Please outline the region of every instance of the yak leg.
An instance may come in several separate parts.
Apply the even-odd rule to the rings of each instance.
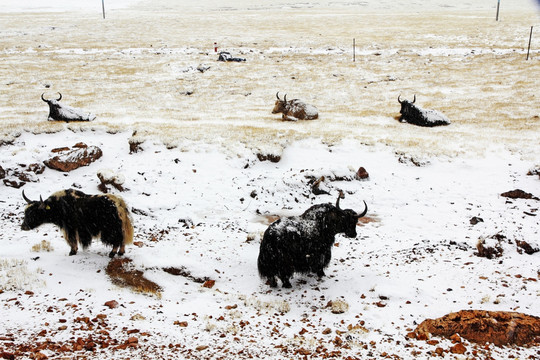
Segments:
[[[275,276],[271,276],[273,277],[268,278],[268,285],[273,288],[277,287],[277,282]]]
[[[123,242],[122,245],[121,245],[119,250],[118,253],[119,256],[123,256],[125,253],[125,245]]]
[[[291,288],[292,286],[289,280],[289,279],[292,275],[292,273],[286,272],[280,272],[278,275],[279,278],[282,282],[282,286],[285,288]]]
[[[117,253],[119,248],[121,247],[121,249],[119,255],[122,255],[124,252],[123,245],[123,241],[122,237],[117,235],[115,236],[114,232],[106,231],[108,232],[102,232],[101,237],[102,242],[109,245],[112,245],[113,247],[109,255],[110,258],[114,258],[114,257]]]
[[[282,115],[282,120],[285,121],[298,121],[298,119],[292,116],[289,116],[285,114]]]
[[[78,237],[76,231],[67,231],[66,229],[65,236],[67,241],[71,249],[69,255],[70,256],[76,255],[78,250]]]
[[[280,277],[280,280],[281,278],[283,288],[291,288],[292,286],[290,282],[288,277]]]

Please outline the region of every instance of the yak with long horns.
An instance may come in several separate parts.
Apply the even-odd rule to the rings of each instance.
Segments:
[[[285,95],[283,100],[279,98],[279,93],[280,92],[276,93],[277,100],[274,107],[272,111],[273,114],[282,113],[282,119],[291,121],[304,120],[313,120],[318,118],[318,112],[317,108],[298,99],[287,100]]]
[[[367,205],[364,201],[365,210],[359,214],[350,209],[341,209],[339,203],[342,193],[340,193],[335,205],[327,203],[315,205],[309,208],[301,216],[284,217],[270,224],[263,236],[258,257],[258,271],[261,278],[266,279],[271,288],[277,286],[276,277],[280,279],[284,288],[291,288],[290,279],[294,273],[314,273],[320,277],[325,275],[324,270],[328,265],[331,259],[331,251],[337,234],[343,233],[347,237],[353,238],[357,236],[356,228],[358,219],[366,215],[367,211]]]
[[[62,98],[62,94],[58,92],[59,96],[58,99],[46,99],[43,92],[41,99],[49,105],[49,110],[48,121],[63,121],[67,122],[74,121],[92,121],[97,117],[93,114],[87,113],[79,109],[64,105],[59,102]]]
[[[125,245],[133,242],[133,228],[128,209],[123,199],[112,194],[98,195],[89,195],[77,190],[69,189],[56,192],[45,200],[33,201],[26,197],[23,190],[23,198],[28,204],[25,210],[25,215],[21,230],[30,230],[36,228],[45,223],[51,223],[60,227],[63,231],[66,240],[71,249],[69,256],[77,253],[79,244],[84,248],[89,247],[93,238],[100,237],[104,244],[112,247],[109,257],[114,257],[117,253],[122,256],[125,252]]]

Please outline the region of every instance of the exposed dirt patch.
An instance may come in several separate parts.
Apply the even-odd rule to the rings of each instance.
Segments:
[[[106,269],[107,274],[115,285],[129,288],[136,292],[160,296],[162,290],[160,286],[144,277],[144,273],[139,270],[133,269],[131,265],[132,260],[128,258],[114,258],[109,263]]]
[[[416,328],[415,333],[420,337],[424,336],[428,334],[445,337],[450,339],[457,334],[471,342],[480,343],[492,343],[498,346],[512,345],[525,346],[532,346],[540,344],[540,318],[516,312],[469,310],[464,310],[456,313],[451,313],[440,318],[436,319],[429,319],[424,321]]]
[[[197,283],[205,283],[209,281],[214,281],[207,277],[197,277],[192,275],[191,272],[184,267],[179,268],[173,267],[166,267],[168,268],[163,268],[163,271],[175,276],[181,276],[189,279]]]

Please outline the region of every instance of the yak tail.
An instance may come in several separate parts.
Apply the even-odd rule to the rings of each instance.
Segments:
[[[118,210],[118,214],[120,219],[122,223],[122,229],[123,241],[124,245],[133,244],[133,239],[134,231],[129,210],[126,204],[123,199],[117,196],[110,194],[106,194],[110,199],[114,201]]]

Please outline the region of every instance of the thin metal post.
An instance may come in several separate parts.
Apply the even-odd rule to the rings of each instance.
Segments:
[[[105,11],[104,0],[102,0],[102,5],[103,19],[105,19]]]
[[[533,30],[533,26],[531,26],[529,41],[528,46],[527,56],[526,60],[529,60],[529,56],[531,44]]]
[[[496,17],[496,21],[500,20],[499,19],[499,14],[500,4],[500,0],[498,0],[497,7]]]

